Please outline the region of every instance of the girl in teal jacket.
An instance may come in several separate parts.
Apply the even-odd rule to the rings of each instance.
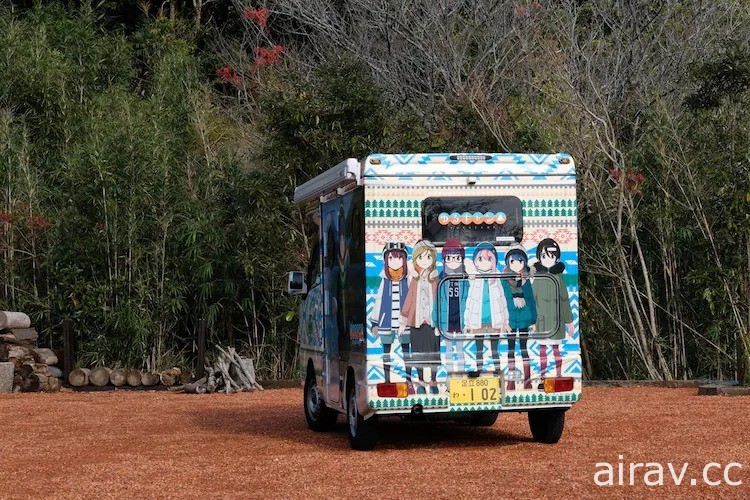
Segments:
[[[503,280],[503,287],[509,315],[509,325],[512,331],[508,340],[508,370],[511,377],[515,371],[515,345],[518,338],[521,351],[524,375],[524,389],[532,389],[531,383],[530,364],[527,346],[528,335],[533,333],[537,319],[536,305],[531,281],[527,255],[524,248],[519,244],[511,247],[505,255],[506,266],[503,272],[514,275]],[[515,390],[515,382],[512,378],[508,383],[507,390]]]

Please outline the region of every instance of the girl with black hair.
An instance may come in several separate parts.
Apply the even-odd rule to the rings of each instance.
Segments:
[[[548,347],[552,347],[557,378],[562,376],[562,357],[560,353],[560,344],[567,334],[573,336],[574,326],[570,301],[562,275],[565,269],[565,265],[561,260],[561,252],[559,244],[551,238],[545,238],[537,246],[537,261],[534,265],[536,275],[542,278],[534,280],[533,289],[535,299],[537,306],[537,331],[541,334],[552,335],[539,340],[541,373],[542,378],[546,375],[548,360]]]
[[[504,279],[503,284],[509,317],[509,325],[512,331],[508,339],[508,371],[511,376],[515,369],[515,351],[516,339],[519,340],[521,351],[524,374],[524,389],[531,389],[530,363],[527,347],[528,335],[534,332],[534,326],[537,320],[536,304],[530,279],[530,270],[528,266],[528,259],[525,249],[518,244],[511,247],[505,255],[506,266],[504,272],[514,276]],[[507,390],[515,390],[515,380],[511,378],[507,386]]]

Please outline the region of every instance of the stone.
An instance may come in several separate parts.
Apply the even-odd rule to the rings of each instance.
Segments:
[[[0,393],[12,393],[13,387],[14,368],[14,364],[10,362],[0,362]]]

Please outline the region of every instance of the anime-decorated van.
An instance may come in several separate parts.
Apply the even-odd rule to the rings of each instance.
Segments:
[[[371,449],[376,443],[378,418],[390,416],[450,418],[481,426],[492,426],[501,411],[527,411],[532,435],[539,442],[556,443],[562,435],[565,411],[581,398],[582,380],[578,322],[577,204],[574,161],[567,154],[426,154],[388,155],[374,154],[361,161],[350,158],[297,188],[293,200],[303,206],[311,225],[312,252],[307,273],[290,272],[288,292],[302,297],[299,326],[300,360],[305,379],[304,412],[310,428],[317,431],[331,429],[340,413],[347,415],[349,439],[355,449]]]

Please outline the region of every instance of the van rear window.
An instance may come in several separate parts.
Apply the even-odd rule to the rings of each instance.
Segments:
[[[485,241],[501,244],[511,244],[523,240],[523,224],[522,205],[519,198],[512,196],[500,196],[498,197],[431,197],[424,200],[422,210],[422,237],[438,245],[454,238],[460,241],[466,246]]]

